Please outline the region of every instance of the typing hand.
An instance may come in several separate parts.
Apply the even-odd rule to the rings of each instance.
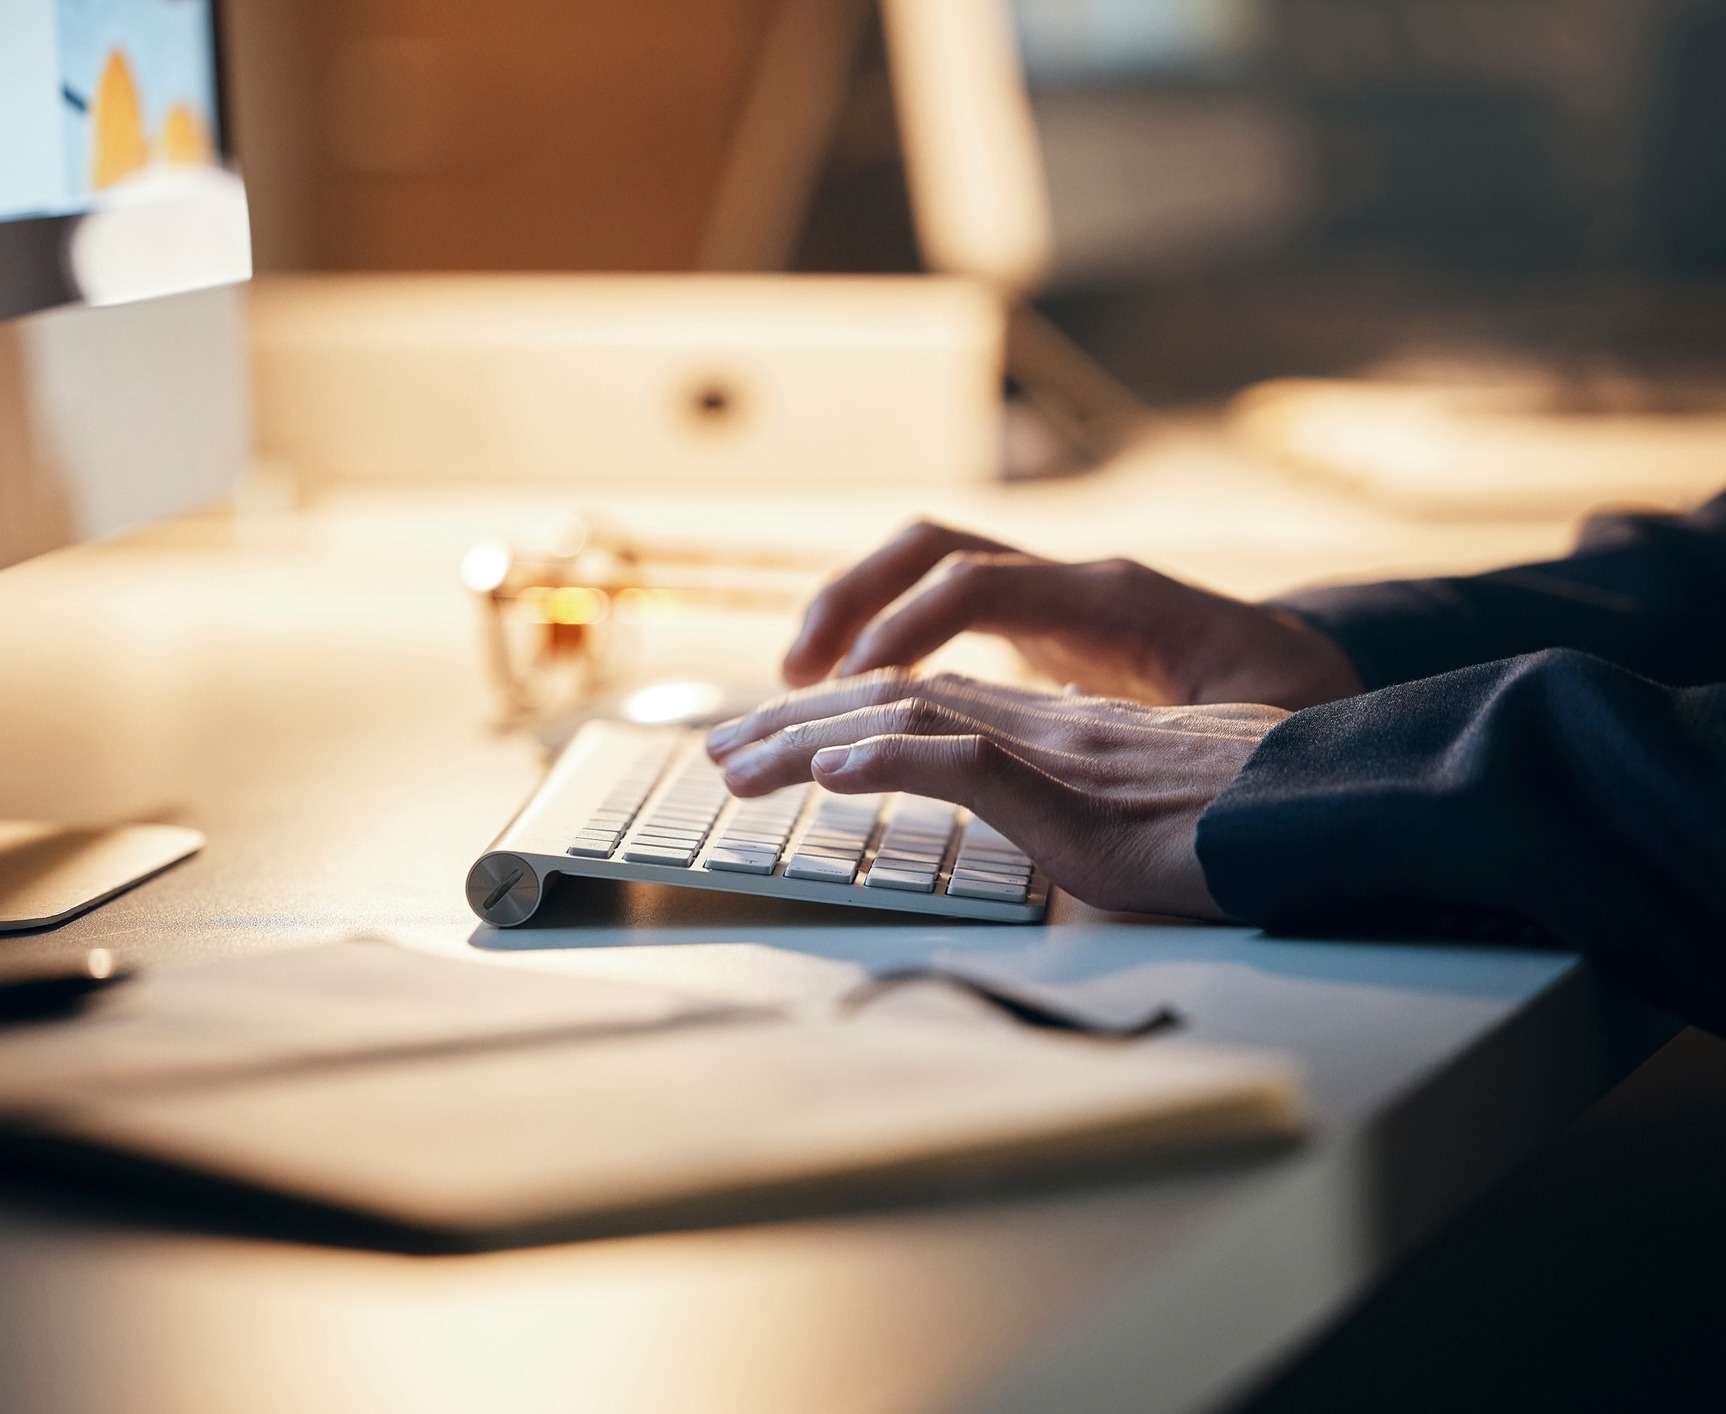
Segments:
[[[1117,700],[1038,693],[944,675],[919,680],[899,671],[881,671],[796,692],[712,732],[708,746],[734,794],[756,796],[809,779],[841,795],[905,790],[963,805],[1019,845],[1062,889],[1101,908],[1215,919],[1222,917],[1206,886],[1196,852],[1196,822],[1210,800],[1230,783],[1261,740],[1288,713],[1264,706],[1154,708]]]
[[[1363,685],[1345,653],[1331,640],[1287,613],[1203,591],[1124,559],[1068,565],[1022,554],[1000,544],[938,525],[920,522],[818,593],[784,662],[784,677],[794,686],[813,684],[835,669],[842,676],[916,663],[963,630],[1004,635],[1040,672],[1084,691],[1154,704],[1263,702],[1294,709],[1357,694]]]

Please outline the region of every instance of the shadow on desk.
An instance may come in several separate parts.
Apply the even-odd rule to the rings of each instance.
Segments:
[[[1165,917],[1105,913],[1056,892],[1044,923],[1002,924],[572,876],[561,881],[533,920],[517,928],[476,927],[468,942],[489,953],[558,953],[595,969],[657,983],[708,980],[688,949],[771,949],[787,974],[854,984],[861,974],[939,962],[1010,973],[1015,980],[1085,995],[1086,1005],[1108,1012],[1112,999],[1126,1013],[1145,1009],[1146,999],[1129,974],[1152,965],[1162,986],[1174,968],[1223,965],[1290,982],[1392,988],[1499,1002],[1521,994],[1526,970],[1547,971],[1562,954],[1484,944],[1473,947],[1415,939],[1348,941],[1273,938],[1254,929]],[[746,996],[745,1000],[772,1001],[777,996]]]

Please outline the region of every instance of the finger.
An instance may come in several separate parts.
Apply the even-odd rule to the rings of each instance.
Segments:
[[[911,674],[888,670],[804,688],[775,699],[749,713],[713,728],[707,736],[707,750],[713,759],[722,760],[731,753],[799,723],[814,721],[897,700],[913,692],[917,681]]]
[[[708,751],[717,761],[799,723],[811,722],[916,696],[1021,736],[1042,738],[1073,720],[1074,700],[1029,689],[986,683],[950,673],[921,678],[898,670],[885,670],[797,691],[712,730],[708,738]],[[1114,715],[1133,712],[1131,704],[1109,704]]]
[[[919,697],[907,697],[894,702],[868,706],[826,718],[794,724],[725,758],[724,773],[727,786],[737,796],[754,797],[811,778],[811,760],[818,751],[883,735],[920,735],[935,736],[977,734],[997,735],[1007,742],[1013,741],[1006,734],[951,709]]]
[[[1072,568],[1016,553],[1002,554],[960,551],[947,556],[934,576],[897,609],[870,622],[859,634],[838,670],[845,675],[886,667],[915,664],[963,631],[1034,631],[1072,627],[1074,577]]]
[[[995,720],[965,713],[963,700],[949,704],[920,693],[893,702],[868,706],[830,717],[795,724],[724,757],[725,782],[735,795],[753,797],[812,779],[811,761],[817,752],[832,746],[852,744],[876,735],[982,735],[1057,779],[1078,788],[1107,792],[1121,779],[1115,758],[1124,747],[1142,752],[1157,747],[1157,728],[1137,721],[1117,722],[1100,716],[1078,719],[1063,713],[1025,712],[1008,702]],[[984,701],[976,704],[985,708],[1003,705]]]
[[[959,550],[1006,552],[1009,548],[987,539],[928,522],[919,522],[850,569],[816,595],[806,611],[800,632],[785,656],[783,670],[786,681],[796,686],[816,682],[828,673],[850,645],[859,630],[949,554]]]
[[[1058,854],[1061,835],[1070,833],[1085,804],[1079,793],[1007,746],[981,734],[933,736],[883,735],[824,749],[812,759],[814,781],[836,794],[854,794],[903,791],[945,800],[967,808],[1040,862]]]

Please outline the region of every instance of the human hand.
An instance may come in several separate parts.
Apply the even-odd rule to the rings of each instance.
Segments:
[[[1224,917],[1209,893],[1196,852],[1197,822],[1209,801],[1230,783],[1266,734],[1288,714],[1279,708],[1252,705],[1158,708],[1117,700],[1033,692],[944,675],[921,679],[891,669],[795,692],[711,732],[707,743],[734,794],[754,797],[805,780],[842,795],[905,790],[965,806],[1024,850],[1055,883],[1081,900],[1106,909],[1217,919]]]
[[[1295,709],[1358,694],[1364,687],[1350,660],[1332,640],[1289,613],[1197,589],[1125,559],[1068,565],[1039,558],[983,538],[925,522],[913,526],[823,589],[809,605],[798,637],[784,659],[784,676],[792,686],[812,685],[834,669],[843,677],[891,666],[909,667],[964,630],[1003,635],[1043,674],[1091,693],[1155,704],[1259,702]]]

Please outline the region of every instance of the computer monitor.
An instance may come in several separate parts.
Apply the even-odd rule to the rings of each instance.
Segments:
[[[252,268],[244,186],[227,165],[213,0],[0,0],[0,321],[65,304],[113,305],[244,281]],[[193,853],[204,843],[197,830],[154,823],[0,820],[0,933],[58,925]],[[29,399],[22,395],[16,325],[0,336],[0,493],[9,477],[30,474]],[[98,378],[65,390],[78,405],[99,412],[112,401]],[[188,365],[183,346],[144,349],[146,364]],[[101,343],[127,345],[126,330],[107,328]],[[147,389],[153,412],[162,412],[162,384]],[[131,457],[126,470],[147,464],[147,457]],[[169,423],[209,421],[204,413]],[[120,348],[119,362],[139,350]]]
[[[244,186],[228,166],[214,0],[0,0],[0,320],[69,302],[106,305],[243,281],[252,267]]]

